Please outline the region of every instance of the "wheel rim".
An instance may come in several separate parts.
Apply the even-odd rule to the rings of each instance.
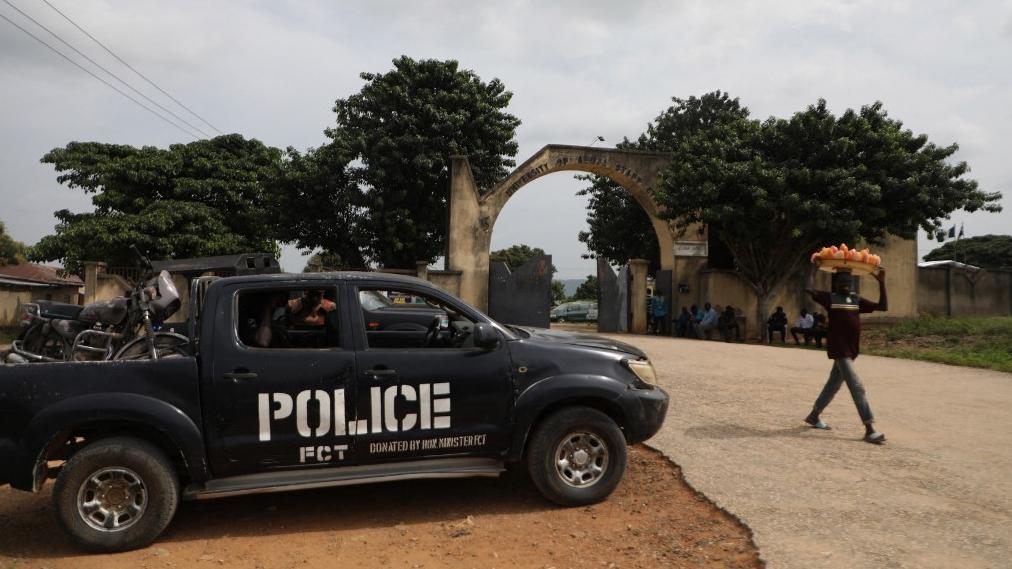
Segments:
[[[554,456],[557,474],[562,481],[570,486],[581,488],[592,486],[602,479],[607,469],[609,460],[609,453],[606,445],[596,434],[588,432],[574,432],[565,436],[557,446]]]
[[[121,467],[110,467],[93,472],[82,484],[78,493],[77,505],[79,515],[91,528],[105,532],[123,531],[138,522],[145,512],[147,503],[147,489],[141,477],[131,470]]]

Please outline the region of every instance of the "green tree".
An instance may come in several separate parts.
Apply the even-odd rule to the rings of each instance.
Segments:
[[[28,247],[22,243],[13,239],[7,232],[4,223],[0,220],[0,266],[9,265],[14,265],[26,262],[27,259]]]
[[[987,269],[1012,269],[1012,235],[988,235],[973,237],[949,242],[925,255],[924,259],[928,261],[947,260],[952,260]]]
[[[543,249],[535,247],[533,248],[525,244],[518,244],[507,248],[490,252],[490,262],[503,262],[513,270],[522,265],[533,258],[546,256],[547,255]],[[554,265],[551,269],[553,275],[556,271]]]
[[[585,244],[589,253],[582,256],[586,258],[603,258],[613,265],[624,265],[629,259],[636,258],[648,259],[651,273],[660,268],[660,257],[657,237],[647,213],[626,190],[608,178],[603,176],[577,175],[577,179],[589,181],[591,185],[579,191],[578,195],[589,196],[586,219],[588,230],[579,232],[578,239]]]
[[[292,243],[304,250],[323,250],[322,254],[314,256],[310,261],[322,257],[323,266],[332,269],[359,269],[368,267],[365,248],[366,242],[361,225],[363,212],[360,193],[349,172],[350,154],[339,144],[335,143],[301,153],[291,148],[287,149],[285,165],[273,189],[276,206],[276,236],[282,241]]]
[[[363,268],[361,267],[346,267],[343,260],[340,256],[327,251],[312,254],[303,269],[303,273],[318,272],[324,272],[341,270],[345,270],[351,268]]]
[[[765,322],[770,298],[808,261],[808,257],[818,246],[842,240],[878,243],[888,234],[913,239],[919,227],[934,232],[954,209],[998,211],[1000,194],[980,191],[975,181],[963,178],[969,169],[964,162],[950,163],[957,145],[940,147],[902,127],[902,122],[889,118],[879,102],[835,117],[822,100],[787,119],[771,118],[761,123],[743,117],[687,136],[673,151],[672,164],[662,172],[657,195],[668,216],[682,231],[697,223],[706,225],[733,252],[739,274],[750,284],[758,298],[757,322]]]
[[[566,301],[565,284],[559,280],[551,280],[551,301],[553,306],[557,305]]]
[[[278,252],[273,236],[275,226],[271,214],[271,187],[280,172],[282,153],[257,141],[233,134],[185,144],[173,145],[166,149],[97,143],[72,142],[65,147],[52,150],[41,161],[55,166],[59,182],[93,195],[94,211],[80,214],[63,209],[54,213],[58,221],[55,234],[46,236],[30,251],[30,259],[38,261],[61,261],[69,272],[80,272],[84,260],[96,260],[116,264],[133,264],[129,246],[135,244],[153,259],[205,256],[252,251]]]
[[[467,155],[478,187],[486,191],[514,167],[517,148],[515,132],[521,121],[505,112],[512,95],[498,79],[485,83],[472,71],[460,69],[457,61],[417,60],[403,56],[393,61],[394,70],[384,73],[362,73],[365,84],[359,93],[335,102],[336,125],[326,131],[333,143],[345,150],[350,161],[347,172],[360,188],[355,203],[361,213],[357,226],[363,237],[365,256],[385,267],[412,267],[416,261],[434,261],[445,249],[449,179],[449,156]]]
[[[590,181],[591,185],[577,193],[590,196],[587,208],[588,230],[580,232],[579,237],[591,253],[587,257],[601,257],[616,265],[625,264],[630,258],[643,258],[649,260],[651,273],[660,268],[660,254],[656,235],[648,215],[629,193],[621,190],[619,185],[604,177],[580,175],[577,179]],[[647,130],[635,140],[627,139],[617,145],[619,149],[649,151],[672,151],[690,137],[748,117],[749,111],[738,100],[719,90],[696,97],[671,99],[674,104],[662,112],[647,126]]]
[[[588,275],[585,281],[580,284],[570,300],[591,300],[596,301],[598,297],[598,281],[596,276],[592,275]]]

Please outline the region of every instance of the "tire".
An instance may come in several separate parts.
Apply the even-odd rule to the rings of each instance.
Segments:
[[[155,349],[159,359],[188,356],[189,344],[188,340],[172,334],[157,333],[154,337]],[[140,360],[151,359],[146,338],[141,337],[133,340],[120,349],[111,359],[116,360]]]
[[[179,501],[179,481],[168,459],[158,448],[143,440],[122,437],[101,440],[86,446],[72,456],[64,466],[54,485],[53,498],[57,522],[78,546],[92,552],[121,552],[147,546],[157,538],[173,518]],[[108,526],[118,522],[121,527],[117,529],[99,529],[107,519]],[[136,491],[138,482],[143,491]],[[98,509],[101,503],[108,509]],[[109,517],[102,512],[112,512]]]
[[[604,413],[587,407],[569,407],[556,412],[541,422],[534,431],[527,449],[527,467],[531,479],[544,498],[563,506],[580,506],[598,502],[609,496],[620,482],[626,468],[627,452],[625,439],[617,424]]]
[[[36,325],[30,327],[23,332],[22,337],[22,345],[26,351],[39,355],[45,356],[54,360],[61,361],[70,360],[69,356],[71,348],[67,341],[61,337],[58,333],[51,329],[43,335],[43,326]]]

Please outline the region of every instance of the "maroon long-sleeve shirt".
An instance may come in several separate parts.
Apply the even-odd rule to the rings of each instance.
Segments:
[[[812,296],[814,301],[824,307],[828,314],[827,353],[830,359],[846,358],[855,359],[859,353],[860,331],[861,331],[860,314],[887,310],[887,297],[884,282],[879,281],[879,301],[875,303],[861,297],[853,292],[847,295],[824,291],[813,291]]]

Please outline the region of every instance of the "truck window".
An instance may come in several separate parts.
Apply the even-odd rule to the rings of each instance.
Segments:
[[[389,287],[385,288],[360,288],[358,292],[368,349],[439,348],[473,348],[473,341],[470,337],[474,322],[453,307],[436,298],[417,291]]]
[[[251,348],[290,349],[314,349],[335,348],[339,346],[339,325],[336,289],[330,287],[313,288],[244,290],[238,293],[236,331],[241,344]]]

